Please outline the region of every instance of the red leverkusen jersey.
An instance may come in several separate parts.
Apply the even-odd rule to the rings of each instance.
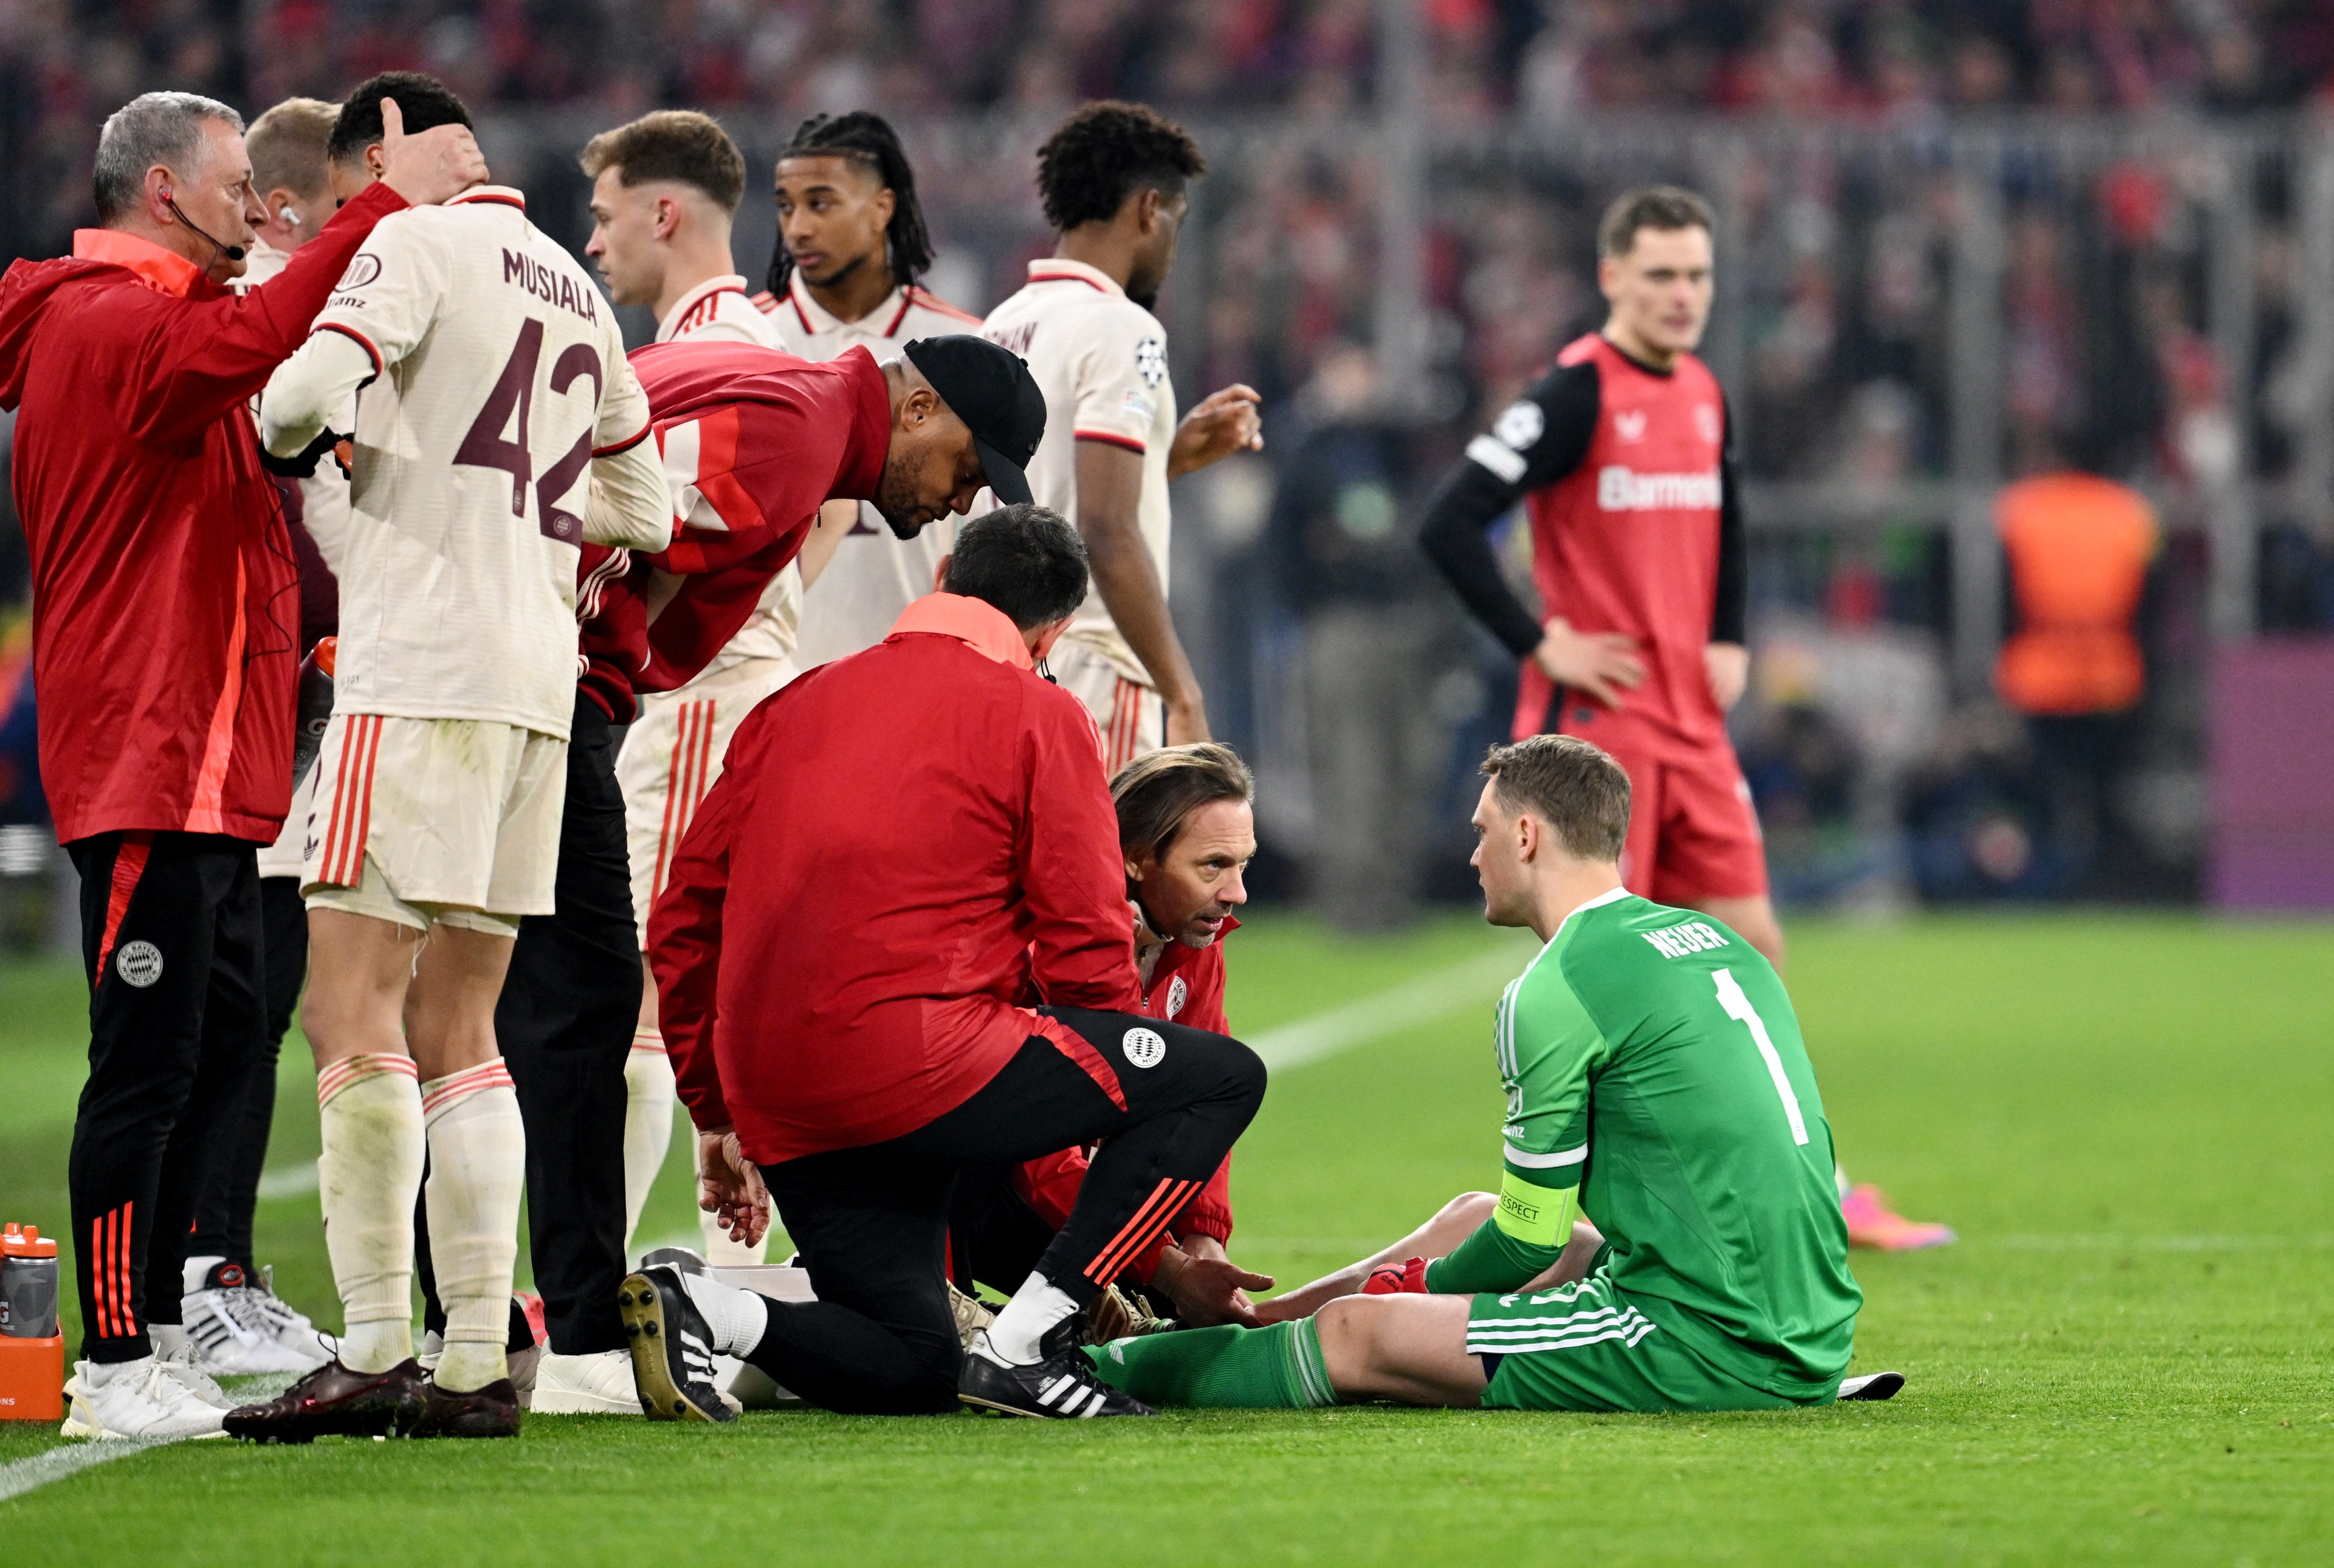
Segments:
[[[1529,657],[1542,637],[1541,624],[1501,581],[1484,533],[1520,500],[1531,519],[1535,582],[1547,618],[1562,618],[1577,632],[1623,632],[1635,640],[1647,668],[1644,682],[1625,695],[1625,709],[1693,744],[1723,741],[1723,716],[1710,691],[1702,649],[1712,641],[1743,641],[1747,581],[1741,517],[1723,394],[1706,365],[1689,353],[1663,372],[1632,361],[1599,333],[1567,344],[1552,370],[1469,445],[1465,460],[1435,495],[1421,542],[1483,623],[1525,662],[1513,734],[1519,738],[1548,728],[1553,687]]]

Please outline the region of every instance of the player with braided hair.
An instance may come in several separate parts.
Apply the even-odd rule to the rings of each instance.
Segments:
[[[879,355],[917,338],[979,332],[981,321],[930,293],[918,282],[934,257],[911,164],[892,126],[872,111],[816,115],[804,121],[777,158],[775,184],[779,233],[769,272],[769,290],[756,299],[788,351],[822,362],[860,344]],[[930,526],[913,541],[897,540],[873,509],[844,506],[822,519],[821,531],[843,530],[814,597],[805,600],[793,662],[804,670],[856,652],[882,640],[907,605],[929,592],[939,563],[952,545],[953,524]]]

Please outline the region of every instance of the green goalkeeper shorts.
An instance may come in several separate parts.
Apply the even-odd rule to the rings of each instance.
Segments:
[[[1710,1411],[1792,1407],[1797,1402],[1741,1381],[1711,1365],[1643,1313],[1600,1272],[1577,1284],[1528,1294],[1478,1294],[1472,1299],[1465,1350],[1482,1358],[1490,1381],[1480,1400],[1484,1408],[1582,1411]]]

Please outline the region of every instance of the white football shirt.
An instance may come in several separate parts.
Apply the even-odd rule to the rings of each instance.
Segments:
[[[801,628],[793,656],[804,670],[855,653],[883,640],[909,603],[930,594],[937,564],[952,548],[956,519],[945,515],[924,527],[914,540],[897,540],[873,505],[862,502],[858,523],[842,541],[803,601]],[[756,298],[789,351],[810,361],[829,361],[854,346],[865,346],[880,360],[896,358],[907,342],[921,338],[979,332],[982,322],[916,285],[899,288],[858,322],[843,322],[820,306],[796,272],[782,299],[765,293]],[[977,500],[973,515],[984,509]]]
[[[683,339],[739,341],[783,351],[788,349],[770,319],[749,301],[743,275],[725,274],[708,280],[684,293],[661,321],[654,341],[661,343]]]
[[[350,526],[350,483],[338,463],[328,457],[319,461],[314,475],[296,481],[302,493],[303,522],[327,566],[338,575]],[[249,248],[246,274],[231,284],[237,293],[246,293],[281,274],[293,254],[276,249],[259,240]],[[352,398],[329,423],[332,429],[343,432],[353,430],[355,400]],[[258,399],[253,399],[255,416]]]
[[[1162,324],[1105,274],[1082,263],[1053,256],[1029,262],[1027,285],[990,312],[982,334],[1026,360],[1048,407],[1046,433],[1026,470],[1035,501],[1076,522],[1075,448],[1079,440],[1103,440],[1142,455],[1143,464],[1136,521],[1162,586],[1167,583],[1171,524],[1166,466],[1178,419]],[[1149,686],[1152,678],[1118,632],[1097,591],[1092,589],[1064,638],[1091,647],[1129,679]]]
[[[569,734],[577,669],[576,581],[592,460],[650,438],[650,413],[609,304],[568,251],[530,224],[519,191],[480,186],[446,204],[399,211],[377,225],[316,321],[313,334],[340,333],[365,349],[375,375],[358,393],[350,539],[342,571],[335,712],[504,722],[564,738]]]

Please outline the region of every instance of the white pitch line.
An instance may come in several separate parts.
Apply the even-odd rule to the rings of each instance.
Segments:
[[[1447,1016],[1470,1003],[1480,1006],[1487,1042],[1499,989],[1520,972],[1529,957],[1516,952],[1503,951],[1483,954],[1321,1014],[1265,1032],[1247,1041],[1274,1073],[1298,1067]]]
[[[0,1501],[9,1500],[89,1467],[182,1439],[127,1439],[90,1440],[54,1449],[0,1467]]]

